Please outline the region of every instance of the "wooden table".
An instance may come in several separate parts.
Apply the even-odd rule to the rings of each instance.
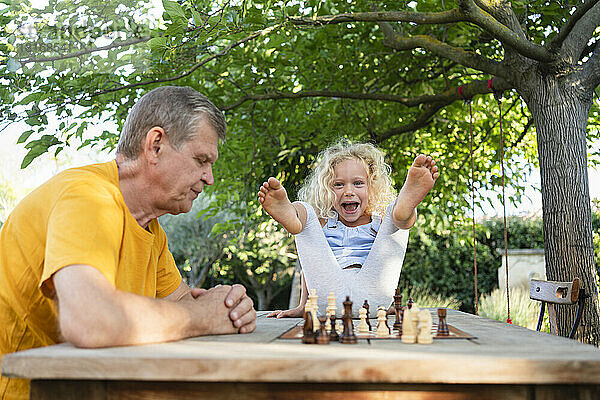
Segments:
[[[97,349],[76,349],[68,343],[6,355],[2,360],[2,375],[32,379],[31,397],[35,399],[75,398],[80,399],[244,399],[445,399],[600,399],[600,351],[593,346],[448,309],[448,323],[478,338],[473,340],[457,339],[435,340],[432,345],[405,344],[395,340],[360,341],[356,344],[305,345],[299,341],[279,339],[280,335],[298,323],[299,319],[267,319],[264,312],[259,312],[256,332],[246,335],[207,336],[163,344]]]

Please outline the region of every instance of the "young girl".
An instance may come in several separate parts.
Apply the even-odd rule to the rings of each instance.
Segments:
[[[416,207],[430,191],[439,175],[438,168],[432,158],[424,155],[417,156],[409,170],[405,184],[396,198],[390,176],[391,168],[385,163],[383,152],[371,144],[363,143],[353,144],[343,141],[324,150],[319,156],[319,161],[298,194],[302,201],[291,203],[284,188],[276,178],[271,177],[262,185],[258,194],[259,200],[264,209],[290,233],[295,235],[296,246],[303,273],[303,287],[300,304],[296,308],[284,311],[278,310],[269,315],[279,317],[302,317],[309,287],[317,290],[319,314],[325,314],[328,294],[332,292],[336,295],[338,316],[343,310],[342,303],[348,295],[357,304],[361,305],[366,298],[371,306],[369,314],[374,315],[379,305],[389,306],[398,283],[408,238],[408,230],[416,222]]]

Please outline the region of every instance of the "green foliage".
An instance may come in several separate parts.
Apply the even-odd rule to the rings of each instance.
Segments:
[[[529,288],[517,286],[511,289],[510,294],[511,319],[513,324],[535,330],[537,326],[540,310],[541,302],[529,299]],[[506,292],[500,289],[494,289],[491,293],[480,296],[479,313],[480,316],[504,322],[506,322],[507,313]],[[549,324],[543,322],[541,331],[549,332]]]
[[[420,151],[434,156],[444,171],[429,201],[453,215],[462,215],[469,179],[468,108],[456,102],[437,113],[426,128],[394,134],[393,130],[417,119],[424,106],[408,107],[397,102],[365,100],[362,95],[383,94],[409,97],[436,93],[480,77],[477,72],[417,49],[402,56],[384,46],[381,27],[373,23],[351,23],[308,28],[289,23],[288,16],[314,17],[331,13],[362,12],[374,9],[404,11],[438,11],[454,7],[454,2],[430,1],[388,1],[375,4],[369,1],[287,2],[163,1],[164,11],[161,19],[153,19],[144,2],[107,0],[101,4],[80,0],[52,2],[44,11],[33,8],[26,2],[13,3],[2,11],[12,22],[1,32],[6,41],[5,60],[12,60],[21,66],[10,70],[0,86],[1,107],[11,121],[25,120],[32,128],[20,139],[31,149],[23,162],[23,168],[41,153],[63,147],[84,134],[88,124],[98,118],[112,120],[120,129],[130,106],[145,92],[161,84],[189,85],[206,94],[226,111],[229,135],[215,168],[215,192],[236,192],[238,199],[216,197],[217,209],[234,207],[238,216],[247,213],[239,205],[255,207],[255,189],[269,176],[281,176],[293,199],[317,152],[341,137],[377,142],[387,153],[398,189],[402,185],[408,166]],[[483,190],[499,187],[497,107],[491,96],[474,98],[476,189]],[[397,29],[416,34],[428,34],[498,60],[502,52],[499,42],[483,37],[479,28],[456,24],[445,26],[398,25]],[[507,158],[536,161],[534,132],[530,130],[521,138],[529,116],[517,94],[506,94],[505,111]],[[354,99],[328,96],[241,102],[244,97],[277,93],[292,94],[312,90],[323,90],[357,94]],[[518,189],[514,201],[521,195],[522,180],[529,167],[508,162],[509,183]],[[84,142],[84,146],[114,147],[117,131],[98,133]],[[62,122],[56,132],[47,132],[46,115],[57,116]],[[268,33],[236,46],[230,46],[264,28],[274,28]],[[85,50],[101,43],[112,45],[107,51],[89,53]],[[124,40],[140,40],[126,47],[113,45]],[[80,56],[67,58],[61,56],[84,51]],[[49,61],[29,62],[46,57]],[[377,139],[389,133],[389,139]]]
[[[223,258],[216,263],[215,270],[219,272],[220,278],[224,278],[231,282],[241,283],[248,288],[248,292],[253,299],[257,310],[287,308],[294,270],[295,254],[293,247],[293,239],[276,227],[277,223],[269,218],[229,245],[225,250]]]
[[[210,207],[214,202],[214,196],[203,195],[195,201],[192,209],[189,213],[177,216],[167,215],[160,217],[160,221],[169,239],[169,247],[179,268],[187,283],[193,287],[211,287],[218,283],[223,284],[243,283],[258,309],[272,309],[286,307],[288,300],[294,267],[293,240],[276,226],[275,222],[259,213],[244,216],[236,215],[233,208],[218,210]],[[244,217],[249,226],[239,229],[240,223]]]
[[[234,232],[225,232],[218,235],[210,235],[215,223],[223,223],[230,215],[226,210],[208,218],[197,218],[197,214],[207,207],[213,199],[202,194],[193,204],[192,210],[185,214],[176,216],[168,214],[160,217],[160,222],[168,237],[169,248],[173,255],[182,275],[188,284],[193,287],[203,287],[208,278],[214,280],[213,264],[223,257],[223,252],[234,235]]]
[[[416,225],[411,230],[408,247],[400,280],[400,286],[404,291],[419,290],[446,298],[453,298],[460,303],[463,311],[474,312],[474,278],[472,224],[470,219],[458,220],[441,225],[447,228],[441,229],[425,221],[439,220],[438,211],[429,209],[421,211]],[[497,270],[502,264],[502,255],[504,251],[504,223],[502,218],[493,218],[479,221],[476,226],[477,248],[478,291],[482,296],[491,294],[498,286]],[[509,249],[544,248],[542,219],[537,218],[508,217],[507,221]],[[593,204],[592,225],[594,232],[594,249],[597,269],[600,264],[600,216],[599,201],[595,200]],[[503,312],[506,319],[506,304]]]
[[[461,305],[459,301],[454,298],[445,298],[425,288],[416,287],[409,290],[405,290],[402,294],[403,303],[406,303],[409,298],[413,300],[419,307],[441,307],[454,309],[458,310]]]
[[[411,230],[408,247],[400,280],[400,286],[406,290],[416,288],[429,291],[444,298],[453,298],[460,302],[462,311],[474,312],[474,273],[472,227],[470,220],[456,221],[443,230],[432,229],[431,225],[426,225],[425,221],[435,219],[434,215],[429,215],[429,210],[422,210],[416,225]],[[476,225],[477,249],[478,288],[480,294],[489,293],[498,286],[497,270],[502,264],[502,255],[504,247],[504,225],[501,217],[482,221]],[[540,219],[526,219],[519,217],[510,217],[507,224],[509,231],[509,248],[543,248],[542,223]]]

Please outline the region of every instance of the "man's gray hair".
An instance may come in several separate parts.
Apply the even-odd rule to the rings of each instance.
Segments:
[[[225,140],[226,132],[226,122],[222,113],[207,97],[188,87],[164,86],[152,90],[141,97],[131,109],[127,117],[118,143],[117,152],[129,159],[135,159],[139,156],[145,138],[149,130],[156,126],[163,127],[173,147],[180,150],[186,142],[194,139],[199,123],[203,120],[208,121],[221,140]]]

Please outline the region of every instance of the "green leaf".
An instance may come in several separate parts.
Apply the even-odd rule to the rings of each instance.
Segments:
[[[167,39],[164,37],[156,37],[149,40],[148,44],[150,48],[153,53],[160,53],[164,51],[166,49],[167,45]]]
[[[7,66],[6,68],[8,72],[15,72],[21,68],[21,64],[16,60],[13,58],[8,57]]]
[[[22,161],[21,165],[21,169],[23,169],[30,165],[33,160],[43,154],[47,151],[47,147],[41,146],[38,145],[31,148],[27,154],[25,156]]]
[[[165,12],[173,19],[177,18],[177,17],[186,19],[185,11],[183,9],[177,2],[168,0],[163,0],[162,2]]]
[[[34,131],[32,130],[27,130],[20,135],[17,141],[17,144],[24,143],[31,135]]]

